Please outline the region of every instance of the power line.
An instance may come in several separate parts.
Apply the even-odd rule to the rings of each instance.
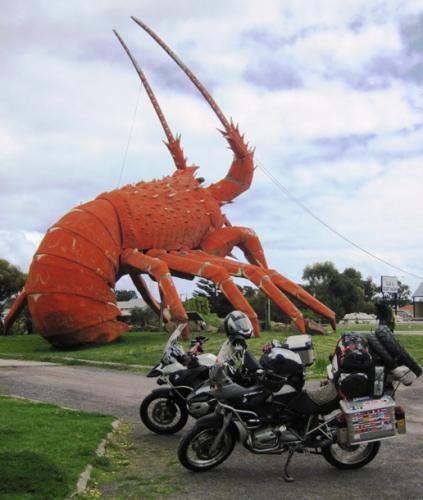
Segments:
[[[332,227],[313,212],[289,191],[273,174],[262,165],[256,162],[258,166],[279,189],[313,218],[329,230],[342,239],[369,256],[389,266],[390,267],[415,278],[423,280],[423,277],[411,272],[410,272],[395,265],[367,250],[350,239]]]
[[[133,132],[137,113],[141,94],[142,88],[142,84],[140,83],[138,95],[137,99],[132,118],[132,121],[130,129],[126,146],[123,157],[119,176],[117,184],[117,187],[119,187],[121,182],[124,169],[126,165],[127,155],[132,137]]]

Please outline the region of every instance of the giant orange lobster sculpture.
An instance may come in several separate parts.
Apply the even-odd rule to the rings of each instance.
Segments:
[[[164,129],[176,168],[172,175],[159,180],[128,185],[100,195],[93,201],[77,206],[50,228],[35,254],[24,289],[16,300],[5,321],[5,331],[9,329],[23,305],[27,302],[37,331],[52,344],[66,346],[88,343],[109,343],[127,330],[127,326],[117,319],[120,314],[113,290],[116,280],[128,273],[144,299],[158,313],[160,305],[149,292],[141,274],[147,274],[158,283],[162,299],[176,322],[187,322],[187,316],[170,276],[186,277],[201,276],[217,283],[234,308],[245,312],[251,320],[258,336],[259,328],[256,314],[230,276],[246,277],[262,290],[284,312],[293,320],[300,331],[305,332],[305,323],[302,314],[287,297],[284,292],[297,298],[314,311],[328,318],[335,327],[335,314],[299,286],[268,267],[260,240],[250,228],[231,226],[220,207],[238,196],[250,187],[254,171],[253,154],[236,126],[227,120],[205,88],[164,42],[141,21],[131,18],[163,48],[188,76],[212,107],[224,128],[223,134],[234,154],[234,160],[225,178],[206,188],[201,187],[203,179],[195,177],[197,166],[187,166],[180,144],[180,137],[173,136],[144,74],[119,35],[115,33],[131,60],[143,84]],[[234,247],[242,249],[248,264],[226,258]]]

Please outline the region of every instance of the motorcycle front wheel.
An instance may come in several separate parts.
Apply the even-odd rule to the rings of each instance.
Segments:
[[[221,421],[215,422],[209,422],[205,425],[195,425],[182,439],[178,448],[178,457],[182,465],[189,470],[197,472],[206,471],[218,465],[228,458],[232,452],[235,445],[235,437],[228,429],[224,433],[217,448],[212,453],[211,448],[215,438],[221,429]]]
[[[158,434],[171,434],[175,433],[184,427],[188,418],[188,413],[184,402],[165,395],[156,394],[152,393],[143,400],[140,407],[140,417],[145,426],[150,430]]]
[[[339,469],[344,469],[344,470],[361,468],[371,462],[376,456],[380,448],[380,441],[371,442],[346,446],[335,443],[329,446],[322,448],[322,453],[327,462]]]

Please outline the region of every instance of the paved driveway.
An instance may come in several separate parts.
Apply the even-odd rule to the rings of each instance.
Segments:
[[[90,411],[96,411],[132,421],[139,422],[138,410],[140,402],[153,388],[157,387],[155,380],[135,373],[115,370],[106,370],[90,367],[58,365],[49,363],[18,361],[0,359],[0,395],[15,395],[72,408]]]
[[[237,446],[233,455],[221,466],[207,473],[193,474],[181,469],[180,480],[189,486],[189,493],[182,496],[185,500],[202,499],[274,499],[278,498],[295,499],[380,499],[384,498],[407,499],[423,499],[423,379],[418,379],[411,388],[400,387],[396,400],[406,408],[408,434],[383,443],[380,453],[372,463],[359,471],[339,471],[328,464],[319,456],[295,456],[290,470],[296,479],[291,485],[284,482],[281,474],[284,459],[279,456],[256,456]],[[44,363],[22,363],[0,359],[0,395],[17,395],[74,408],[111,414],[139,423],[138,412],[139,401],[155,386],[155,382],[141,375],[125,372],[92,368],[63,366]],[[175,453],[179,436],[154,436],[157,446]],[[148,432],[140,425],[136,427],[135,439],[142,441]]]

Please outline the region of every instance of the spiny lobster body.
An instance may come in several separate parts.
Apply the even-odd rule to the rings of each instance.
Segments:
[[[109,201],[117,211],[122,233],[122,247],[127,248],[134,248],[145,250],[154,248],[168,250],[194,249],[199,247],[201,242],[209,232],[223,225],[224,219],[217,201],[207,190],[201,187],[193,175],[195,169],[178,170],[171,176],[151,182],[142,182],[103,194],[99,198]]]
[[[165,319],[169,318],[168,312],[178,322],[187,322],[187,315],[172,281],[172,275],[188,278],[201,275],[217,284],[233,306],[249,315],[258,336],[259,328],[256,314],[231,278],[235,276],[246,278],[262,290],[284,312],[292,319],[300,331],[305,332],[305,322],[301,313],[287,297],[285,292],[298,299],[314,311],[327,317],[335,328],[335,316],[333,312],[296,284],[269,268],[259,239],[250,228],[232,227],[220,207],[235,198],[250,187],[254,171],[253,153],[235,125],[227,120],[205,88],[163,41],[142,22],[133,18],[179,65],[207,100],[223,125],[223,134],[234,154],[234,159],[225,178],[206,188],[201,187],[203,179],[194,177],[198,167],[187,165],[180,144],[180,137],[174,138],[144,74],[120,36],[115,33],[131,60],[147,92],[167,136],[167,145],[177,169],[173,174],[160,180],[132,184],[100,195],[94,200],[74,208],[49,229],[34,257],[24,289],[16,300],[5,320],[6,334],[22,307],[27,302],[37,331],[53,344],[67,346],[89,343],[104,343],[112,341],[128,329],[118,318],[120,314],[113,289],[117,280],[128,273],[147,304],[158,314],[162,307],[150,293],[141,275],[147,274],[158,283],[162,299],[166,306]],[[242,250],[246,258],[246,263],[227,258],[235,246]]]

